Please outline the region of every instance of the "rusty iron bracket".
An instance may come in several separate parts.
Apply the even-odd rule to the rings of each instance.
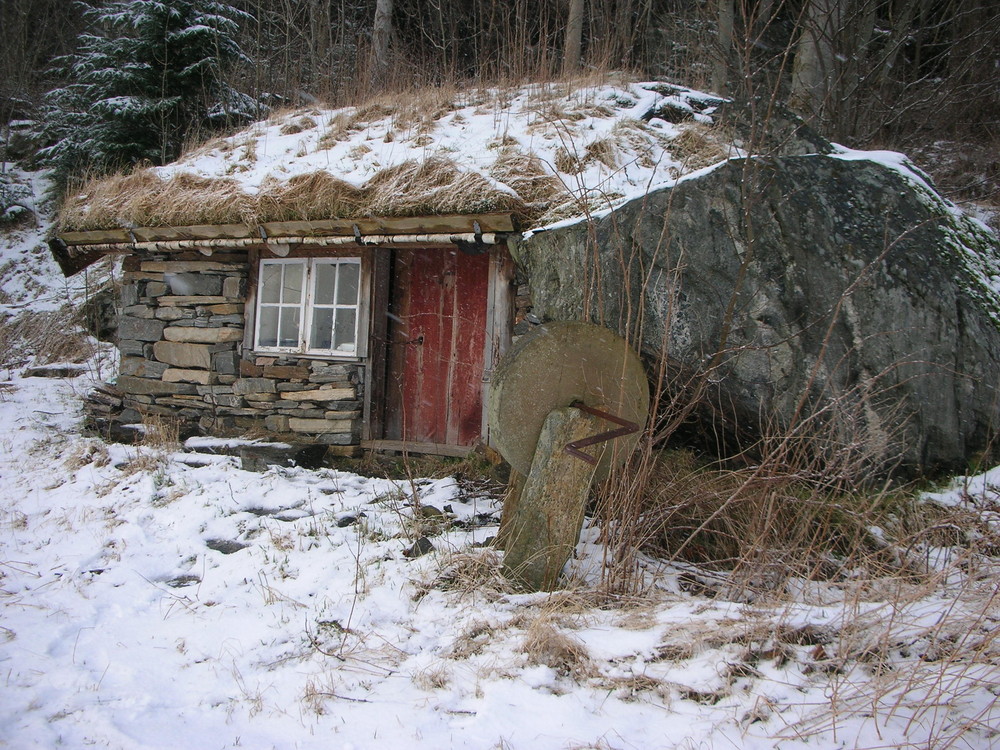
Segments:
[[[640,431],[640,425],[611,414],[588,406],[578,401],[571,404],[572,407],[620,426],[620,428],[600,433],[596,435],[570,442],[565,447],[565,452],[584,461],[591,465],[598,464],[598,459],[582,450],[586,447],[605,442]]]

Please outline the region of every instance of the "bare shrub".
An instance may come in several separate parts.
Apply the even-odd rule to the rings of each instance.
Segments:
[[[0,364],[8,368],[22,366],[31,361],[37,364],[68,363],[84,363],[94,354],[94,343],[79,325],[79,313],[74,307],[67,305],[55,311],[29,311],[0,319]]]

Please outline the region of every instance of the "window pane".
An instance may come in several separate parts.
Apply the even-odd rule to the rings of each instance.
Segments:
[[[314,309],[310,338],[310,348],[318,350],[328,350],[332,349],[333,330],[333,308]]]
[[[262,277],[261,284],[261,301],[264,303],[275,303],[279,302],[281,271],[281,266],[276,264],[264,264],[261,270]]]
[[[295,308],[283,307],[282,312],[280,326],[280,340],[278,345],[282,347],[299,347],[299,309]]]
[[[356,310],[347,308],[336,309],[336,326],[334,348],[340,352],[352,352],[356,350]]]
[[[315,267],[315,277],[314,300],[315,304],[332,304],[334,299],[334,295],[337,267],[335,264],[325,263],[317,263]]]
[[[356,305],[358,301],[358,293],[360,269],[360,265],[355,263],[340,264],[340,276],[337,297],[337,304],[343,304]]]
[[[282,264],[285,270],[282,291],[282,302],[289,304],[293,304],[300,303],[302,298],[302,281],[304,264],[294,263]]]
[[[279,308],[275,307],[261,307],[259,317],[259,335],[258,346],[273,347],[277,345],[278,318]]]

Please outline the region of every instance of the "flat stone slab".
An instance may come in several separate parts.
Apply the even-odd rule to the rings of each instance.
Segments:
[[[197,395],[196,385],[184,383],[172,383],[148,378],[120,375],[117,380],[117,387],[127,394],[150,395],[171,395],[180,394]]]
[[[313,433],[350,433],[353,428],[353,424],[354,420],[346,419],[300,419],[290,417],[288,421],[289,429],[294,432]]]
[[[183,369],[211,369],[211,362],[212,350],[210,346],[203,344],[197,344],[167,341],[156,341],[153,349],[155,358],[159,361],[167,363]]]
[[[282,399],[292,401],[330,401],[353,400],[356,394],[354,388],[322,388],[318,389],[303,391],[282,391]]]
[[[169,368],[163,374],[161,379],[165,382],[183,382],[204,385],[212,385],[215,381],[215,374],[207,370],[195,370],[191,369]]]
[[[177,342],[200,343],[214,343],[238,341],[243,339],[244,332],[243,328],[221,327],[214,327],[202,328],[187,326],[176,326],[169,326],[163,330],[163,338],[168,341]]]
[[[66,378],[74,378],[83,375],[87,370],[87,366],[79,364],[55,364],[30,367],[23,372],[22,377]]]
[[[575,549],[583,523],[585,508],[597,467],[565,452],[568,443],[597,434],[602,428],[603,421],[574,408],[552,410],[544,419],[530,471],[520,496],[511,512],[505,507],[502,535],[505,540],[504,575],[519,587],[529,591],[551,590],[556,587],[563,568]]]

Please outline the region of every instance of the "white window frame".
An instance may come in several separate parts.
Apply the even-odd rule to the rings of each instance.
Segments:
[[[360,257],[326,257],[317,257],[260,259],[258,270],[255,312],[254,351],[264,352],[301,354],[342,359],[358,359],[367,355],[367,299],[368,279],[367,266]],[[334,309],[334,325],[336,325],[336,309],[353,309],[355,313],[354,350],[349,352],[332,349],[318,349],[309,347],[315,309]],[[315,304],[316,267],[322,265],[356,265],[358,269],[358,297],[354,305],[340,303],[326,304]],[[261,333],[262,309],[275,307],[290,308],[299,310],[298,342],[296,346],[271,346],[260,343]],[[263,301],[263,287],[266,267],[298,265],[302,267],[303,279],[301,297],[297,302],[284,300],[274,303]],[[339,283],[339,268],[337,278]]]

